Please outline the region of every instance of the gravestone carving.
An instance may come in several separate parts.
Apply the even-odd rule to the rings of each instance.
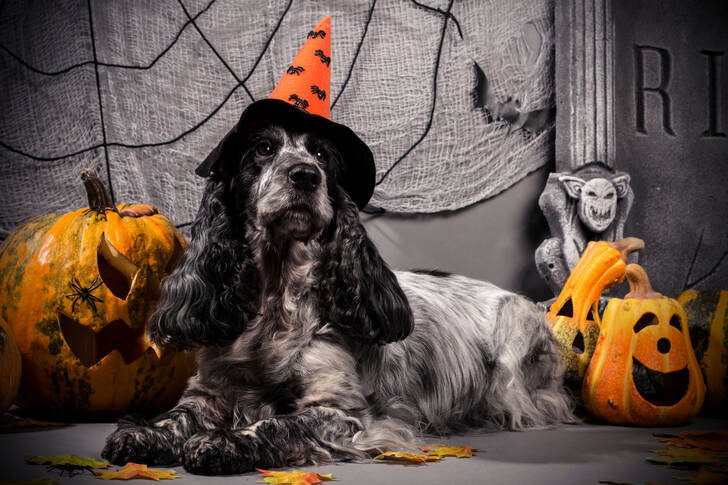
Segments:
[[[627,173],[615,171],[601,162],[590,162],[569,173],[551,173],[539,200],[539,205],[547,220],[552,237],[543,241],[535,253],[536,265],[539,273],[556,296],[558,295],[589,241],[600,240],[614,241],[623,238],[623,229],[634,198],[630,185],[630,177]]]

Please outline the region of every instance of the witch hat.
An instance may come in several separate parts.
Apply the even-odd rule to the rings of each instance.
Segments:
[[[344,166],[341,167],[336,179],[360,209],[365,207],[374,190],[375,167],[372,153],[366,144],[349,128],[330,120],[330,82],[331,56],[330,17],[323,18],[313,30],[308,32],[304,44],[281,78],[268,99],[256,101],[248,106],[235,126],[197,169],[196,174],[207,178],[228,155],[234,156],[246,130],[252,125],[264,122],[273,122],[289,129],[318,133],[330,139],[342,156]]]

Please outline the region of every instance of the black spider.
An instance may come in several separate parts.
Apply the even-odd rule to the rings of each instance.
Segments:
[[[98,274],[89,287],[83,287],[74,274],[69,285],[74,292],[64,296],[73,300],[72,305],[72,312],[75,312],[75,306],[79,299],[89,304],[95,314],[97,311],[96,302],[100,302],[103,300],[93,295],[92,296],[92,291],[100,287],[103,282],[99,280],[99,276]]]
[[[297,95],[295,94],[291,94],[288,99],[290,101],[294,101],[294,106],[304,109],[304,110],[308,108],[309,104],[307,100],[303,98],[301,98]]]
[[[320,100],[325,100],[326,98],[326,94],[325,90],[321,89],[317,86],[312,84],[311,88],[311,92],[312,94],[316,94]]]
[[[50,465],[46,467],[47,472],[48,471],[60,470],[60,476],[62,477],[65,472],[70,478],[85,471],[89,471],[93,475],[93,471],[91,466],[78,465],[65,463],[67,464],[62,464]]]
[[[292,65],[288,67],[287,72],[288,74],[293,75],[300,75],[301,71],[302,72],[306,70],[301,66],[294,66]]]
[[[327,33],[323,30],[318,30],[320,31],[310,31],[307,36],[307,38],[319,38],[317,37],[325,38],[326,34]]]
[[[321,49],[317,49],[314,53],[315,56],[319,56],[321,58],[321,62],[326,64],[326,65],[330,67],[330,64],[331,58],[326,56],[322,50]]]

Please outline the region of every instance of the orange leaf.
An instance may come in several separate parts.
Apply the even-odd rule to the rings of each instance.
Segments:
[[[663,450],[649,450],[653,453],[661,455],[657,457],[650,457],[646,458],[647,461],[672,468],[685,469],[696,469],[701,465],[710,465],[717,464],[718,458],[715,452],[694,448],[668,448]]]
[[[175,471],[173,470],[150,469],[144,464],[138,464],[129,462],[121,469],[114,471],[104,471],[96,472],[98,478],[105,480],[109,480],[113,479],[124,480],[143,478],[150,479],[157,481],[164,479],[171,479],[178,478]]]
[[[274,471],[257,469],[265,478],[258,483],[265,483],[277,485],[280,484],[303,485],[310,485],[326,481],[333,480],[332,474],[326,474],[322,475],[314,472],[304,472],[299,470],[287,471]]]
[[[728,467],[711,467],[701,466],[698,470],[696,474],[688,476],[676,477],[679,480],[694,483],[700,485],[721,485],[728,482]]]
[[[423,446],[419,448],[429,456],[445,457],[449,456],[461,458],[468,458],[472,457],[474,452],[480,451],[474,448],[463,446],[442,446]]]
[[[728,451],[728,431],[723,430],[721,431],[689,431],[678,433],[677,435],[667,434],[655,435],[656,438],[667,446],[683,448],[697,448],[715,451]]]
[[[437,461],[442,458],[438,456],[430,456],[426,454],[413,453],[409,452],[400,452],[388,451],[374,457],[374,460],[389,461],[420,464],[426,462]]]

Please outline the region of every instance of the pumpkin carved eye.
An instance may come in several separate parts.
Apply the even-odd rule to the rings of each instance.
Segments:
[[[669,325],[681,331],[682,331],[681,323],[681,319],[678,315],[674,315],[670,318],[669,323]]]
[[[633,328],[634,333],[637,333],[648,326],[653,325],[658,325],[659,321],[656,315],[653,313],[648,312],[648,313],[643,314],[635,324]]]
[[[103,233],[97,251],[97,263],[100,277],[112,293],[118,298],[125,300],[129,294],[135,278],[139,271],[138,267],[116,249],[107,239]]]

